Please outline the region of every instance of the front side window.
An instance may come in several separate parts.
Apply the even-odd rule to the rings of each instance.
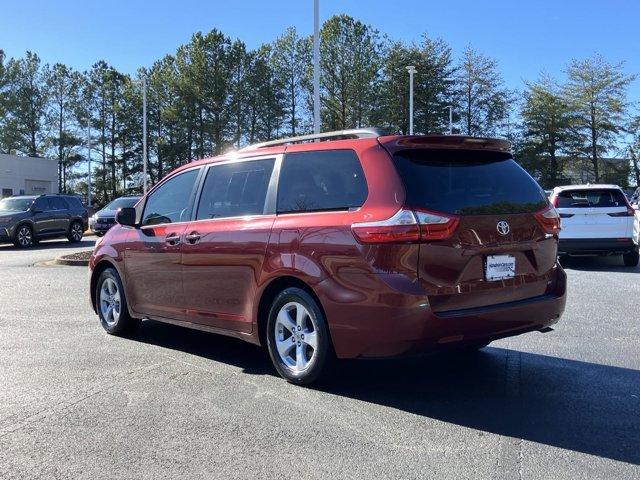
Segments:
[[[50,205],[49,199],[46,197],[40,197],[35,201],[34,206],[34,210],[43,212],[48,211],[52,209]]]
[[[265,202],[269,184],[274,165],[274,158],[264,160],[246,161],[214,166],[209,169],[203,188],[197,212],[196,220],[255,215],[259,215],[264,213]]]
[[[62,198],[58,197],[50,197],[49,199],[49,203],[51,207],[52,210],[65,210],[69,209],[67,204]]]
[[[155,225],[188,221],[190,216],[191,208],[191,198],[196,180],[200,169],[193,169],[175,176],[162,184],[162,185],[152,192],[146,202],[143,215],[142,225]]]
[[[278,213],[333,210],[346,210],[362,206],[367,196],[367,188],[363,171],[356,153],[351,150],[332,150],[328,151],[317,151],[285,154],[279,181],[277,207]]]

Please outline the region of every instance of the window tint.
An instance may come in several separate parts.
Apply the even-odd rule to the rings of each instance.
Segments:
[[[559,192],[557,200],[557,208],[585,208],[598,207],[602,208],[613,207],[626,207],[627,203],[625,199],[624,195],[621,191],[613,189],[603,189],[599,190],[593,189],[585,190],[571,190]]]
[[[406,150],[395,154],[394,160],[397,170],[405,185],[408,205],[443,212],[466,215],[520,213],[533,212],[543,208],[548,204],[543,190],[509,155],[491,152],[483,152],[444,150],[433,150]]]
[[[40,211],[46,211],[51,210],[51,207],[49,203],[48,197],[43,197],[36,199],[36,200],[34,204],[34,209]]]
[[[151,225],[180,222],[189,220],[191,208],[190,202],[193,188],[200,169],[194,169],[178,175],[171,178],[150,194],[145,206],[142,225]]]
[[[367,187],[362,168],[355,152],[348,150],[335,150],[333,151],[323,151],[292,153],[285,155],[280,176],[278,191],[277,209],[278,213],[289,212],[331,210],[344,210],[361,206],[367,197]]]
[[[79,198],[75,197],[65,197],[66,200],[70,207],[76,209],[84,209],[84,206]]]
[[[54,210],[66,210],[69,208],[66,202],[62,198],[58,197],[49,197],[49,204],[51,209]]]
[[[268,159],[233,163],[211,167],[208,172],[201,196],[197,213],[197,220],[263,214],[268,187],[274,164],[274,159]]]

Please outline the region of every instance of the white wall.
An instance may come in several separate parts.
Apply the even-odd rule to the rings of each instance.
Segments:
[[[28,195],[37,195],[45,193],[58,193],[58,188],[57,180],[58,178],[58,164],[56,160],[44,158],[36,158],[13,155],[0,154],[0,198],[4,190],[11,190],[13,195],[25,194]]]

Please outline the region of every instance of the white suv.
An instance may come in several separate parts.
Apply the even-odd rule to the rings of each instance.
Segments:
[[[559,253],[571,255],[605,255],[622,254],[625,266],[637,266],[639,262],[638,237],[640,214],[629,203],[621,188],[615,185],[589,185],[556,186],[551,196],[551,201],[560,215],[562,229],[560,234]]]

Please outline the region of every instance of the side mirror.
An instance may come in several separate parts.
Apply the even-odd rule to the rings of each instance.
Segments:
[[[125,226],[136,227],[136,212],[135,208],[130,208],[121,208],[117,211],[115,219],[118,224]]]

